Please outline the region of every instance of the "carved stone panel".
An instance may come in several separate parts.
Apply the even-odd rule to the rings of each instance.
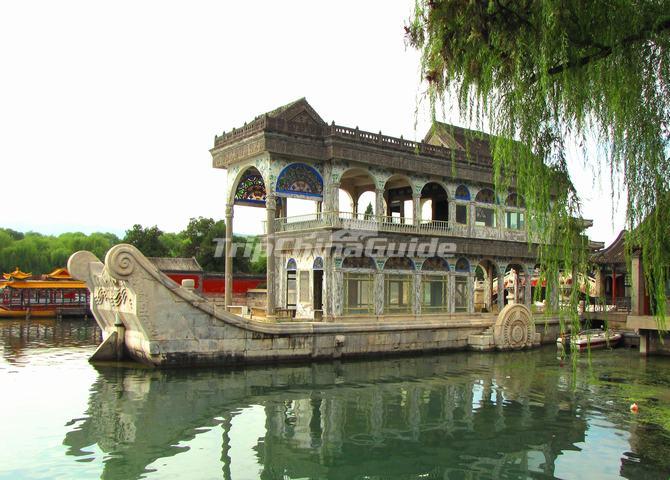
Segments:
[[[501,350],[511,350],[531,347],[539,343],[539,335],[535,330],[535,325],[530,311],[525,305],[517,304],[509,304],[500,312],[494,326],[494,339],[496,347]]]

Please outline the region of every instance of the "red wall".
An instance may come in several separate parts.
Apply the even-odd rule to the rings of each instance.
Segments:
[[[193,279],[195,282],[195,289],[200,291],[204,294],[222,295],[225,294],[225,281],[223,275],[209,275],[205,274],[204,277],[198,274],[190,274],[168,273],[167,276],[180,285],[183,279]],[[250,289],[255,289],[266,280],[265,276],[260,276],[256,277],[242,277],[233,279],[233,293],[242,294],[246,293]],[[202,289],[200,288],[202,283]]]
[[[195,282],[195,289],[198,290],[201,284],[201,275],[197,274],[186,274],[172,273],[168,273],[167,276],[173,280],[178,284],[181,285],[183,279],[193,279]]]
[[[257,288],[265,279],[264,277],[253,278],[233,278],[233,293],[245,293],[250,289]],[[205,277],[203,283],[203,294],[225,294],[225,281],[223,277],[217,277]]]

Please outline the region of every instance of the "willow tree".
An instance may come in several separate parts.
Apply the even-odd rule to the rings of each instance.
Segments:
[[[549,277],[561,269],[587,271],[583,238],[578,234],[579,200],[568,174],[566,150],[572,142],[584,145],[595,138],[605,160],[584,157],[585,166],[612,174],[612,185],[621,183],[625,188],[627,228],[635,233],[628,236],[628,246],[642,249],[645,276],[660,324],[664,328],[664,289],[670,256],[667,245],[670,221],[667,201],[670,166],[668,160],[670,88],[670,0],[417,0],[414,12],[406,28],[408,43],[422,52],[422,70],[433,109],[455,102],[465,122],[487,128],[495,137],[493,152],[495,178],[498,189],[512,178],[519,192],[525,196],[530,219],[526,226],[541,240],[540,256]]]

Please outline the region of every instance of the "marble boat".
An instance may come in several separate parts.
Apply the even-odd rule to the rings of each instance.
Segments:
[[[527,348],[555,341],[559,320],[549,322],[537,333],[531,313],[525,305],[509,304],[498,314],[457,314],[401,318],[382,322],[369,320],[350,322],[272,322],[249,319],[230,313],[186,286],[179,285],[164,274],[132,245],[120,244],[109,250],[103,263],[90,252],[80,251],[70,257],[67,267],[74,277],[85,282],[91,292],[90,308],[103,333],[103,341],[90,360],[101,361],[129,359],[156,366],[223,365],[326,359],[471,348],[478,350],[503,350]]]

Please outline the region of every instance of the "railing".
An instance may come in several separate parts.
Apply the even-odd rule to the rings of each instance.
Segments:
[[[395,233],[409,233],[442,236],[450,236],[468,238],[479,238],[480,233],[477,228],[469,225],[457,224],[439,220],[423,220],[417,223],[410,218],[390,216],[379,216],[371,214],[346,212],[318,212],[310,214],[274,219],[274,232],[282,232],[301,231],[322,228],[347,229],[369,231],[381,231]],[[504,238],[505,231],[501,231],[501,238]],[[520,237],[517,241],[525,241],[525,235],[522,240]],[[481,238],[491,238],[490,235]]]

